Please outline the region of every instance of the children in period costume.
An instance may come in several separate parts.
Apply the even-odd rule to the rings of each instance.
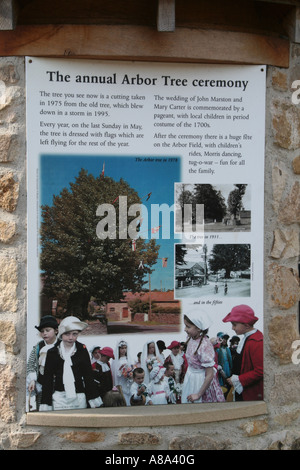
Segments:
[[[115,358],[114,353],[112,348],[108,347],[103,347],[105,348],[100,349],[100,359],[96,361],[96,362],[92,364],[92,368],[94,372],[94,379],[97,384],[100,396],[103,400],[104,395],[113,388],[113,380],[110,363],[110,360]]]
[[[181,384],[177,383],[176,382],[174,378],[174,366],[171,362],[167,362],[166,361],[165,366],[164,380],[167,385],[168,389],[168,404],[179,404],[181,401],[181,388],[182,388]]]
[[[165,360],[165,364],[171,362],[174,366],[175,381],[178,383],[182,383],[187,369],[187,362],[186,358],[185,353],[182,352],[180,342],[176,341],[172,341],[170,345],[166,348],[169,350],[169,354]]]
[[[136,368],[133,372],[133,382],[131,386],[130,392],[131,396],[131,400],[130,402],[132,406],[149,405],[153,405],[151,400],[147,389],[147,385],[144,383],[145,375],[143,368]]]
[[[151,370],[150,375],[150,382],[147,388],[150,398],[154,406],[155,405],[164,404],[168,404],[169,393],[169,389],[168,385],[164,380],[164,374],[166,369],[163,367],[156,367]]]
[[[146,344],[145,342],[143,349],[141,357],[141,367],[143,368],[145,375],[145,383],[148,384],[150,380],[150,373],[153,368],[157,366],[161,366],[163,365],[160,359],[160,356],[159,351],[157,345],[154,340],[149,340]]]
[[[230,336],[221,332],[217,334],[219,339],[220,339],[220,343],[217,349],[219,372],[219,382],[222,387],[226,387],[227,383],[226,384],[226,379],[231,376],[232,370],[232,358],[230,350],[228,346],[227,341]]]
[[[213,346],[207,336],[209,326],[211,325],[211,321],[205,312],[198,310],[191,310],[184,316],[185,330],[188,336],[187,345],[186,356],[188,363],[188,367],[182,388],[181,403],[188,403],[213,402],[225,402],[224,396],[216,376],[215,359],[215,352]]]
[[[103,403],[92,375],[92,368],[89,354],[85,345],[77,341],[77,337],[82,330],[87,327],[87,324],[80,321],[77,317],[69,316],[62,320],[58,329],[58,341],[56,345],[48,351],[45,366],[40,411],[67,409],[87,408],[88,404],[92,408],[100,407]]]
[[[237,354],[237,350],[240,340],[241,339],[237,336],[235,335],[231,337],[229,341],[230,342],[230,346],[229,348],[231,353],[233,364],[235,359],[235,358]]]
[[[132,382],[133,366],[132,361],[129,354],[129,346],[127,342],[122,339],[117,343],[114,355],[116,357],[112,363],[113,382],[115,386],[120,385],[122,389],[126,402],[129,407],[130,403],[130,389]]]
[[[115,406],[126,406],[126,402],[121,387],[113,385],[113,377],[111,369],[110,361],[115,359],[114,353],[112,348],[108,347],[103,347],[105,348],[100,349],[100,359],[96,363],[92,364],[92,366],[94,373],[94,379],[98,387],[99,393],[105,407]]]
[[[35,411],[39,409],[41,398],[45,364],[46,361],[47,351],[53,347],[57,341],[58,322],[52,315],[48,315],[41,318],[39,326],[34,326],[40,333],[42,340],[34,346],[29,356],[27,363],[27,375],[26,379],[27,387],[27,411]]]
[[[244,335],[238,346],[236,355],[233,366],[233,375],[227,380],[235,389],[235,401],[246,400],[263,400],[263,334],[253,326],[258,320],[252,308],[247,305],[239,305],[232,308],[231,312],[223,319],[223,322],[231,322],[236,335]]]
[[[99,346],[94,346],[90,349],[91,359],[91,364],[93,364],[99,360],[100,360],[100,351],[101,347]]]
[[[164,351],[166,350],[166,346],[164,341],[160,340],[159,339],[156,343],[158,349],[159,357],[160,362],[163,364],[165,360],[165,356]]]

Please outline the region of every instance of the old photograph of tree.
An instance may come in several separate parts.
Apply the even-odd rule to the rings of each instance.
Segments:
[[[243,232],[251,230],[251,189],[249,184],[201,184],[179,183],[175,185],[176,215],[175,230],[179,233],[185,231],[184,220],[184,212],[190,204],[191,208],[192,218],[191,230],[195,232],[196,222],[196,209],[197,205],[203,205],[204,211],[204,220],[202,221],[204,225],[204,230],[214,232]]]
[[[175,294],[176,298],[187,298],[208,297],[214,299],[228,297],[250,297],[251,293],[251,274],[250,270],[251,262],[251,248],[249,244],[213,244],[210,248],[207,244],[199,245],[195,244],[191,245],[176,244],[175,249],[176,268],[175,279]]]

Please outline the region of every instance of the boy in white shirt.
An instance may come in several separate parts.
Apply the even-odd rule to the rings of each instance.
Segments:
[[[131,386],[130,393],[131,397],[130,402],[132,406],[147,405],[151,405],[153,404],[147,393],[147,387],[144,383],[145,373],[143,369],[139,367],[133,370],[133,382]]]

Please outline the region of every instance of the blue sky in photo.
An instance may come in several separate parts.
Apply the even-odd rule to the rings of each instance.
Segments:
[[[143,205],[147,208],[148,218],[148,237],[151,238],[151,229],[158,225],[151,220],[151,204],[159,205],[166,204],[170,207],[174,205],[174,183],[181,181],[180,162],[180,157],[170,156],[170,162],[167,156],[122,156],[100,155],[102,156],[58,155],[43,154],[40,158],[40,205],[52,205],[53,195],[59,195],[63,188],[69,189],[69,183],[74,182],[80,171],[83,168],[96,177],[100,175],[105,163],[105,175],[117,181],[122,178],[133,188],[137,191]],[[159,258],[168,258],[167,268],[162,268],[162,260],[158,259],[151,277],[151,288],[167,290],[174,288],[174,234],[174,222],[173,213],[171,213],[170,222],[170,239],[163,239],[162,227],[157,234],[152,236],[160,246]],[[143,232],[143,222],[141,228],[142,236],[147,239],[147,234]],[[150,192],[152,193],[148,202],[145,197]],[[144,159],[153,159],[150,162]],[[159,226],[162,221],[160,216]]]

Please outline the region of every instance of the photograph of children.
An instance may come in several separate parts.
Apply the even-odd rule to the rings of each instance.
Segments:
[[[250,305],[232,303],[230,309],[224,307],[212,308],[205,308],[196,303],[185,301],[181,333],[156,333],[152,335],[150,329],[139,335],[126,334],[121,338],[117,335],[93,335],[85,334],[89,323],[72,316],[64,318],[59,324],[55,342],[44,353],[42,379],[36,374],[41,385],[37,408],[27,410],[33,412],[69,409],[141,406],[170,406],[193,403],[220,403],[228,401],[242,401],[263,400],[263,350],[262,315],[256,313]],[[157,345],[158,341],[168,345],[162,356]],[[33,368],[33,358],[31,354],[28,361],[28,371]],[[49,317],[42,320],[40,326],[43,331],[45,323],[49,324]],[[33,377],[32,372],[28,372],[28,385]],[[133,359],[142,352],[140,362]],[[94,346],[101,343],[105,346]],[[237,346],[232,349],[233,342]]]

